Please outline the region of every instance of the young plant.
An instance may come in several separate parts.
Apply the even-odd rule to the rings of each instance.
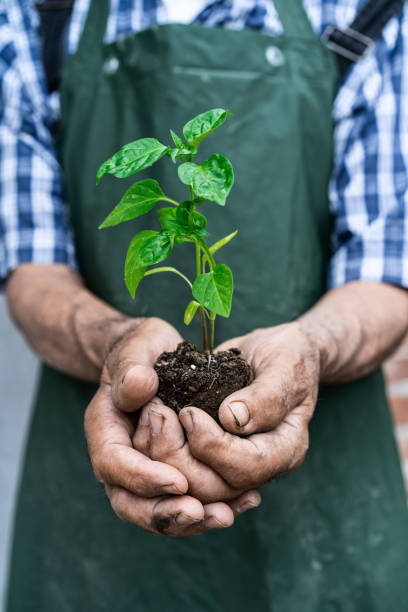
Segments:
[[[157,213],[161,231],[143,230],[136,234],[128,248],[125,265],[125,281],[130,294],[133,299],[141,280],[147,276],[161,272],[172,272],[182,278],[191,288],[193,300],[189,302],[184,314],[184,323],[189,325],[198,311],[200,312],[203,337],[203,350],[212,352],[214,347],[214,329],[216,316],[229,317],[233,292],[233,275],[228,265],[216,262],[214,254],[236,236],[237,230],[208,247],[206,240],[209,235],[206,229],[206,217],[197,210],[206,200],[224,207],[234,181],[233,168],[228,159],[221,154],[214,154],[201,164],[193,163],[200,143],[225,121],[230,111],[219,108],[210,110],[195,117],[183,127],[184,140],[170,129],[174,147],[164,145],[154,138],[144,138],[127,144],[99,167],[97,174],[97,184],[106,173],[121,178],[128,177],[152,165],[166,155],[175,163],[179,162],[178,175],[181,182],[189,188],[189,198],[180,203],[165,195],[157,181],[152,179],[145,179],[135,183],[131,186],[114,209],[102,223],[99,229],[114,226],[136,218],[150,211],[160,202],[166,202],[171,206],[159,209]],[[181,271],[169,266],[156,266],[170,255],[175,245],[191,241],[195,252],[195,278],[193,282]],[[210,327],[210,333],[208,338],[207,319]]]

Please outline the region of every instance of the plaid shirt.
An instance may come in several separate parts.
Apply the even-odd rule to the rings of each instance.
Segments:
[[[334,218],[332,241],[333,252],[328,275],[329,288],[354,280],[381,281],[408,287],[408,226],[406,209],[408,180],[408,10],[402,17],[393,19],[387,26],[381,39],[364,59],[352,68],[340,88],[333,109],[335,125],[335,162],[330,187],[330,203]],[[58,113],[58,94],[47,95],[39,49],[38,18],[30,0],[0,0],[0,280],[4,280],[15,267],[24,262],[44,264],[63,263],[75,268],[75,255],[67,205],[62,187],[61,174],[51,134],[52,124]],[[143,29],[154,23],[183,22],[238,29],[250,28],[276,35],[283,31],[271,0],[181,0],[177,2],[166,0],[111,0],[111,11],[107,26],[106,41]],[[350,24],[364,0],[304,0],[304,4],[316,32],[321,35],[327,25],[333,23],[342,28]],[[73,53],[77,45],[90,0],[76,0],[67,38],[67,53]]]

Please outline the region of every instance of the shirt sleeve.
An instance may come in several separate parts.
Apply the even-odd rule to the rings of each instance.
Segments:
[[[41,264],[62,263],[76,269],[75,256],[67,204],[64,196],[62,176],[52,136],[53,112],[46,94],[44,77],[39,54],[39,43],[36,30],[24,2],[10,4],[7,9],[0,0],[0,284],[4,283],[11,271],[21,264],[26,262]]]
[[[383,37],[371,52],[353,68],[338,93],[334,108],[335,130],[335,161],[330,190],[330,198],[333,217],[332,256],[329,268],[329,288],[342,285],[347,282],[357,280],[385,282],[408,287],[408,224],[407,219],[408,185],[408,30],[407,10],[402,18],[394,18],[385,29]]]

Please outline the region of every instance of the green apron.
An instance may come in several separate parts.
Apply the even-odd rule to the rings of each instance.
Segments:
[[[17,509],[7,612],[221,612],[254,610],[258,612],[401,612],[408,609],[408,595],[402,570],[408,559],[407,515],[400,471],[381,374],[377,372],[352,384],[322,390],[311,426],[310,449],[302,469],[264,488],[262,506],[238,519],[232,528],[188,539],[155,538],[116,518],[89,465],[83,431],[83,413],[96,388],[44,367],[29,437]],[[173,24],[155,27],[106,45],[103,40],[108,9],[107,0],[94,0],[77,53],[67,63],[62,89],[63,126],[61,147],[81,272],[90,290],[125,313],[166,318],[194,341],[199,341],[199,328],[184,330],[181,315],[190,297],[182,282],[165,274],[144,280],[133,303],[123,283],[123,264],[128,242],[137,231],[155,225],[154,216],[102,232],[96,229],[130,183],[107,176],[97,189],[94,176],[98,165],[127,141],[153,135],[167,143],[169,126],[178,131],[193,116],[212,107],[231,108],[235,116],[202,144],[202,159],[217,151],[231,158],[237,179],[226,209],[206,204],[213,241],[237,228],[240,236],[224,249],[222,259],[233,268],[236,286],[231,319],[217,319],[217,341],[293,319],[312,306],[325,291],[330,221],[327,192],[332,163],[332,104],[338,82],[332,58],[312,29],[299,0],[275,1],[286,33],[276,38],[252,31],[235,31]],[[185,188],[178,183],[174,166],[164,159],[139,177],[155,177],[172,197],[185,198]],[[188,271],[192,245],[183,245],[172,255],[173,263]]]

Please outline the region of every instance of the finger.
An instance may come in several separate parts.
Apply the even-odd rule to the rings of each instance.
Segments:
[[[215,529],[223,529],[232,526],[234,522],[234,514],[229,505],[221,502],[214,502],[204,506],[205,515],[201,525],[196,527],[195,529],[201,533]]]
[[[163,403],[158,398],[154,398],[143,407],[140,413],[140,417],[137,425],[136,430],[132,438],[133,446],[136,450],[148,457],[150,457],[151,432],[150,428],[149,411],[149,407],[154,403]]]
[[[222,430],[215,421],[203,411],[197,408],[184,408],[180,413],[179,417],[185,428],[188,436],[190,450],[195,457],[212,468],[232,486],[236,488],[247,489],[257,488],[266,484],[271,480],[300,466],[308,447],[308,435],[307,424],[310,418],[308,411],[302,405],[292,411],[276,429],[267,433],[255,434],[245,438],[238,437]]]
[[[213,503],[204,505],[204,518],[199,522],[192,524],[181,531],[179,537],[195,536],[200,535],[215,529],[224,529],[233,525],[234,521],[234,514],[228,504],[220,502]]]
[[[290,411],[304,401],[307,394],[307,386],[296,376],[295,372],[284,370],[274,363],[273,367],[268,366],[255,373],[255,380],[248,386],[233,393],[222,402],[219,409],[219,418],[224,428],[233,433],[240,435],[248,435],[255,432],[266,432],[278,426]]]
[[[153,402],[149,404],[150,439],[148,443],[150,458],[156,461],[160,461],[173,466],[183,473],[189,483],[188,493],[207,505],[212,502],[228,500],[235,498],[242,492],[230,486],[213,470],[199,461],[191,454],[189,446],[186,442],[184,430],[175,412],[162,404]]]
[[[178,536],[190,527],[203,521],[205,514],[204,508],[199,501],[189,496],[173,497],[161,497],[149,499],[137,496],[120,487],[111,487],[107,486],[106,491],[113,509],[119,518],[124,521],[136,524],[151,534],[158,535]]]
[[[149,449],[151,458],[163,461],[180,456],[185,456],[184,449],[186,439],[184,430],[175,411],[160,402],[153,401],[148,404],[148,413],[150,437],[149,441],[150,445]]]
[[[216,529],[224,529],[232,526],[234,522],[234,518],[247,511],[260,505],[261,501],[261,497],[257,491],[248,491],[229,503],[213,503],[204,505],[205,517],[200,523],[193,524],[185,529],[182,534],[183,536],[192,535],[199,535],[208,531]]]
[[[87,409],[85,416],[85,429],[88,442],[89,453],[95,474],[98,480],[104,483],[121,486],[141,496],[154,496],[166,494],[182,494],[187,491],[188,483],[182,473],[172,466],[162,463],[152,461],[134,449],[131,442],[132,425],[128,416],[111,406],[109,389],[101,387]]]
[[[261,503],[261,496],[259,492],[255,490],[252,490],[244,493],[236,499],[228,503],[235,516],[239,516],[249,510],[258,507]]]

